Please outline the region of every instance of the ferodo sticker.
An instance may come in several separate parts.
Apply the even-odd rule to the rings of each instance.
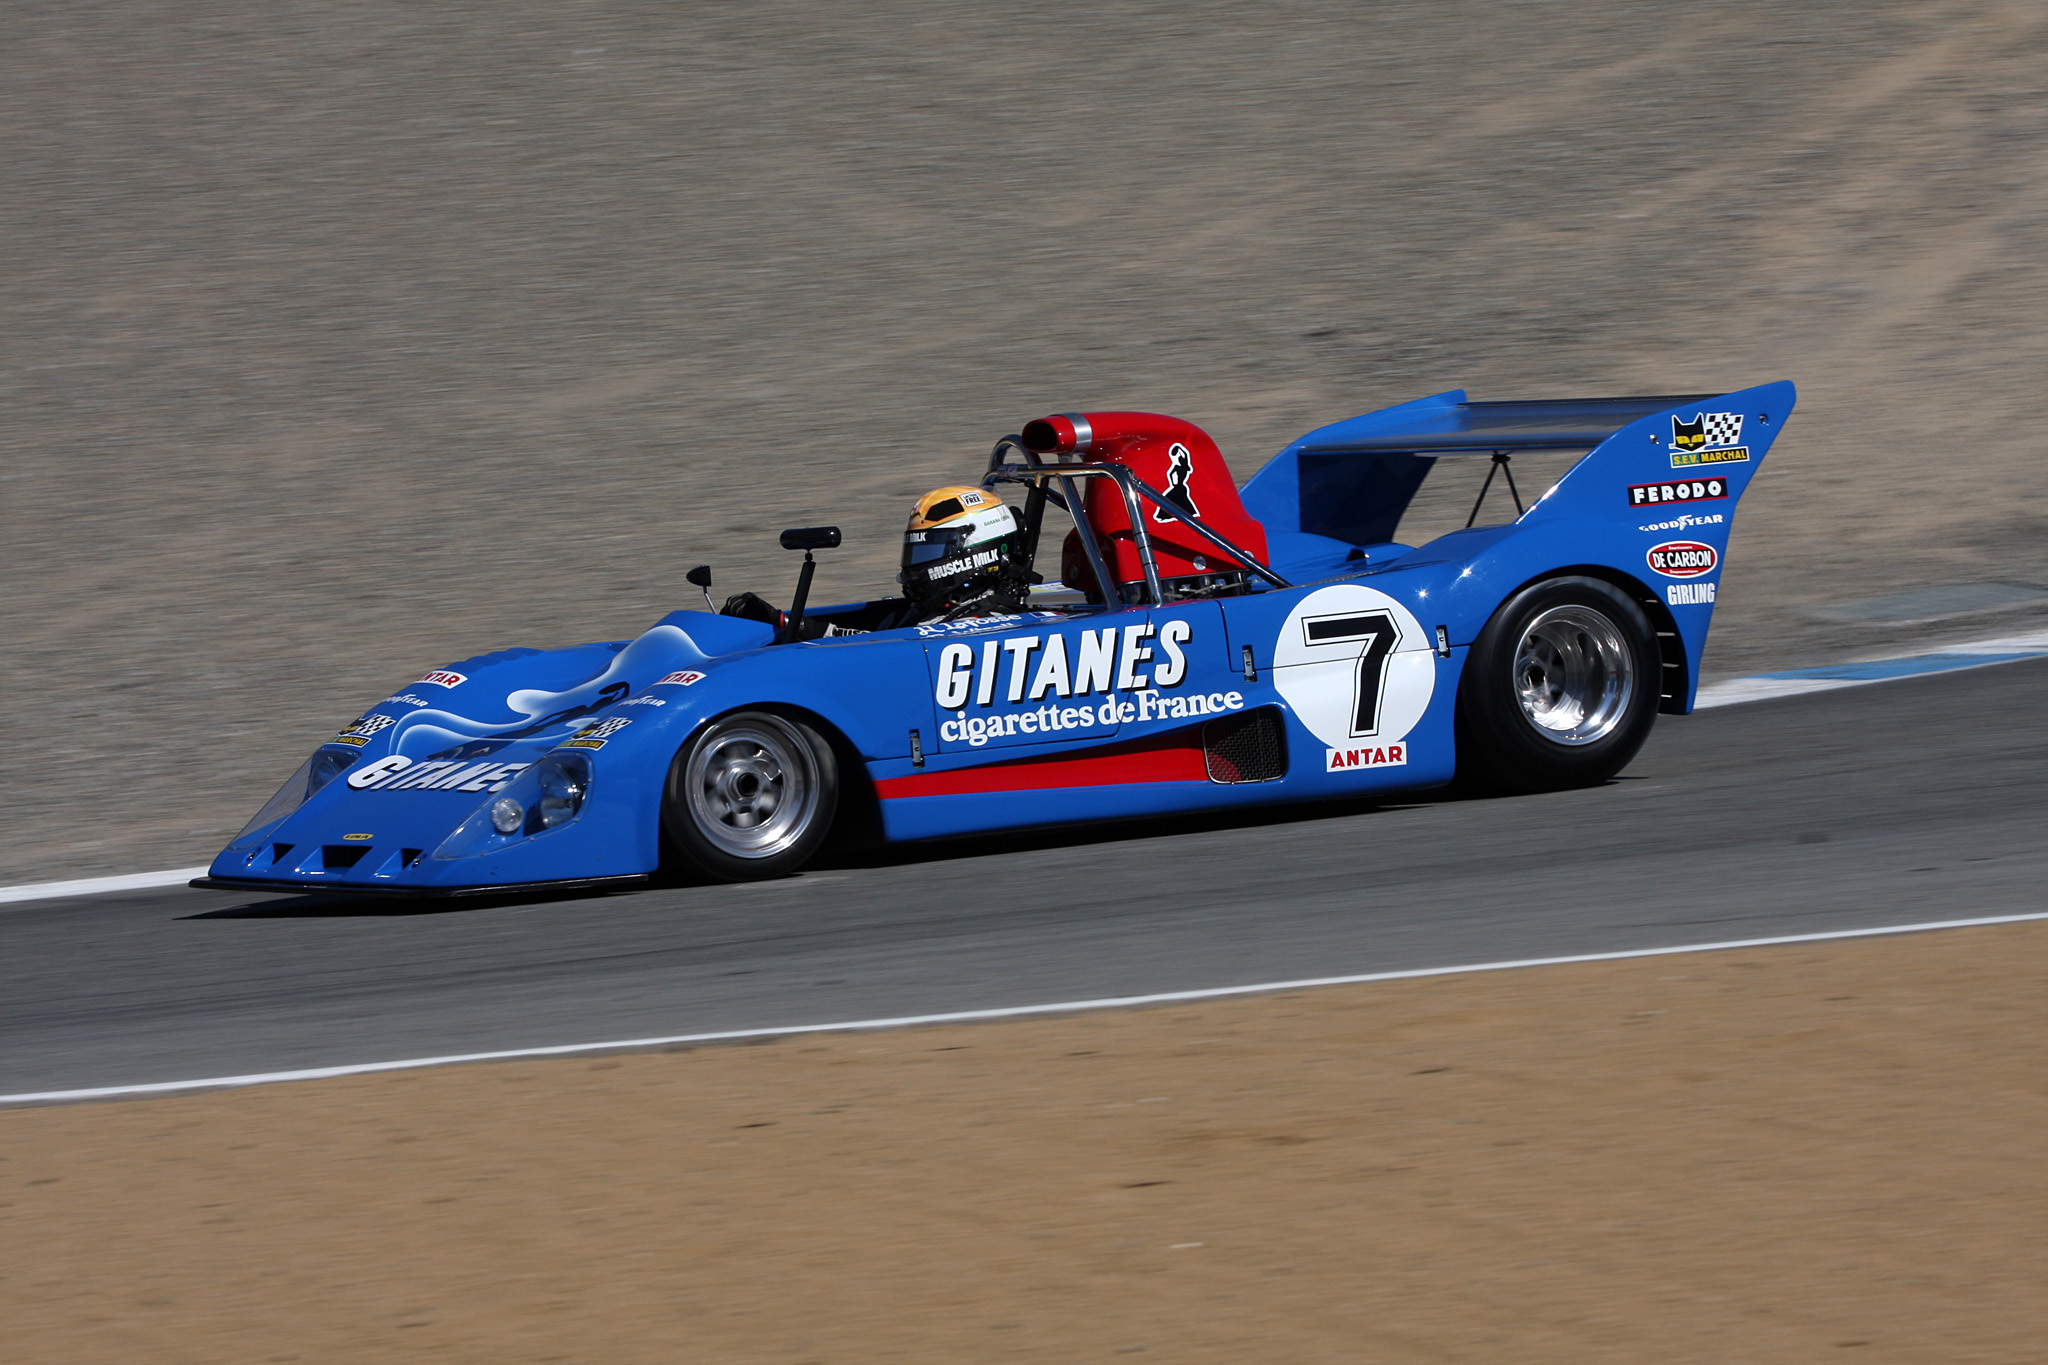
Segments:
[[[425,674],[418,682],[450,688],[458,687],[467,680],[467,675],[447,670],[437,670]]]
[[[1718,566],[1718,555],[1714,548],[1704,543],[1689,541],[1671,541],[1649,548],[1646,557],[1649,567],[1662,576],[1680,579],[1697,578],[1713,571]]]
[[[1726,478],[1715,476],[1628,485],[1629,505],[1633,507],[1726,499],[1728,493]]]
[[[1356,584],[1327,587],[1304,597],[1282,623],[1273,651],[1273,685],[1305,726],[1326,745],[1325,770],[1407,765],[1406,735],[1421,719],[1433,696],[1436,673],[1434,641],[1414,615],[1396,599],[1375,589]]]

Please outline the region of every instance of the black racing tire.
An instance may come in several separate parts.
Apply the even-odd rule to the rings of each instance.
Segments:
[[[664,787],[661,821],[665,847],[675,860],[708,879],[725,882],[760,880],[790,875],[805,865],[828,839],[839,804],[839,767],[831,743],[813,727],[794,716],[771,710],[741,710],[718,717],[701,728],[673,759]]]
[[[1648,737],[1660,706],[1661,658],[1654,631],[1642,608],[1625,591],[1602,579],[1561,575],[1520,589],[1494,613],[1471,648],[1460,681],[1456,713],[1459,785],[1475,792],[1526,793],[1598,785],[1630,763]]]

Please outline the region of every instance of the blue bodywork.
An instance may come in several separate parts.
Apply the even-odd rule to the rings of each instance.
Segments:
[[[382,700],[325,745],[211,866],[203,885],[444,893],[647,877],[661,866],[663,789],[673,760],[706,721],[743,707],[796,711],[836,742],[847,796],[872,803],[884,839],[909,840],[1014,827],[1336,797],[1446,783],[1456,768],[1453,716],[1465,654],[1491,616],[1522,585],[1567,571],[1609,579],[1642,603],[1664,647],[1663,711],[1690,711],[1736,505],[1795,405],[1794,386],[1784,381],[1711,398],[1477,404],[1450,392],[1323,427],[1282,450],[1241,490],[1246,509],[1266,527],[1272,568],[1294,586],[1160,604],[1080,606],[777,645],[768,625],[699,611],[674,611],[635,639],[544,651],[513,649],[456,662]],[[1587,454],[1513,523],[1458,531],[1413,549],[1391,543],[1394,525],[1434,459],[1575,448]],[[537,832],[496,833],[484,812],[547,755],[571,757],[588,776],[588,798],[573,820]],[[1398,623],[1398,644],[1381,659],[1344,644],[1344,622],[1364,611]]]

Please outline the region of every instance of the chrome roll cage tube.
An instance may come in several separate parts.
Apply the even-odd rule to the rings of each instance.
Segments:
[[[1142,514],[1141,498],[1193,530],[1231,558],[1279,589],[1291,587],[1292,583],[1169,500],[1119,463],[1046,463],[1015,434],[999,439],[992,450],[983,487],[1006,481],[1032,487],[1035,501],[1040,494],[1053,500],[1072,517],[1091,568],[1106,597],[1113,583],[1104,550],[1087,518],[1077,510],[1082,504],[1075,480],[1091,477],[1109,477],[1117,486],[1127,509],[1145,579],[1145,590],[1152,605],[1164,605],[1165,598],[1146,519]],[[1003,462],[1004,450],[1012,448],[1024,456],[1025,464]],[[1038,516],[1032,516],[1030,528],[1035,558]],[[1052,494],[1047,484],[1057,482],[1061,493]]]

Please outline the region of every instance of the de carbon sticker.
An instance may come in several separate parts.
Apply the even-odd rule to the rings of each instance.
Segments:
[[[1409,609],[1384,592],[1351,583],[1324,588],[1305,597],[1284,620],[1273,652],[1273,684],[1308,730],[1326,745],[1325,769],[1406,765],[1405,735],[1420,721],[1433,695],[1437,667],[1432,639]]]
[[[1699,542],[1682,540],[1662,543],[1651,548],[1646,555],[1647,564],[1656,572],[1666,577],[1684,579],[1697,578],[1713,571],[1718,566],[1718,554],[1712,546]]]

